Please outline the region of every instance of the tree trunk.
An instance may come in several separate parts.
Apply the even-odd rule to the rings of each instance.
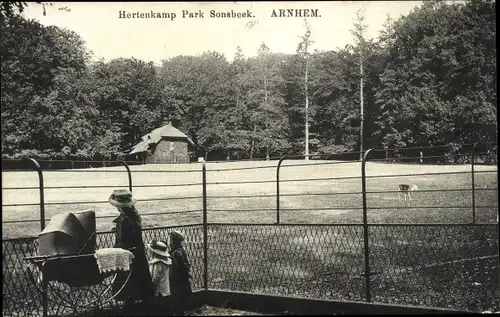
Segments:
[[[364,134],[363,136],[364,130],[364,106],[363,101],[364,103],[363,96],[363,65],[362,54],[360,54],[360,106],[360,120],[361,118],[360,127],[360,160],[362,160],[363,154],[363,149],[364,143],[363,145]]]
[[[253,159],[254,147],[255,136],[256,128],[256,124],[254,124],[253,129],[251,144],[250,155],[250,159]]]
[[[309,106],[308,91],[308,58],[306,55],[306,59],[305,80],[305,160],[309,160],[309,125],[308,121],[309,117],[308,110]]]

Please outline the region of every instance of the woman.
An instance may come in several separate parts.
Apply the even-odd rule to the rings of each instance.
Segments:
[[[170,242],[172,265],[170,271],[170,290],[175,316],[182,316],[188,308],[190,300],[192,299],[192,291],[190,281],[190,263],[186,252],[182,245],[184,239],[183,235],[176,231],[174,231],[169,234]]]
[[[136,199],[132,197],[132,193],[128,190],[114,190],[109,199],[110,204],[116,207],[121,214],[113,221],[116,225],[115,242],[115,248],[121,248],[129,250],[135,255],[132,264],[132,273],[127,283],[121,291],[117,294],[116,299],[124,302],[124,310],[126,311],[133,308],[137,300],[142,300],[147,308],[153,296],[153,287],[150,274],[148,261],[146,257],[146,251],[141,232],[141,219],[135,207]],[[112,286],[115,293],[122,287],[129,273],[120,271]]]

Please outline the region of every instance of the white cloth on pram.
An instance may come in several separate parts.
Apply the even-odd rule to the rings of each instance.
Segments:
[[[119,248],[104,248],[98,249],[95,253],[95,255],[100,273],[112,272],[120,270],[123,271],[129,271],[131,262],[134,257],[133,253],[127,250]]]

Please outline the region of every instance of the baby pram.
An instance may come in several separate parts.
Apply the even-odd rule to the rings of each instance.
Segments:
[[[114,299],[128,281],[132,271],[132,253],[128,250],[109,248],[97,250],[95,212],[90,210],[79,212],[72,212],[54,216],[44,230],[39,233],[39,242],[38,255],[25,259],[38,268],[39,273],[36,284],[46,284],[40,288],[40,295],[46,290],[47,298],[52,314],[58,315],[82,313],[82,310],[101,308]],[[119,271],[128,271],[128,275],[120,289],[113,289],[112,285]],[[114,261],[121,260],[121,266],[103,268],[102,257],[112,255]],[[49,309],[44,309],[45,314]]]

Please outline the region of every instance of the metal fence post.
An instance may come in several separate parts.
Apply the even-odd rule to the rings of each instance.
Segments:
[[[208,234],[207,211],[207,203],[206,180],[206,163],[204,159],[202,162],[202,180],[203,202],[203,248],[204,254],[203,258],[204,272],[204,289],[208,291]]]
[[[43,231],[45,227],[45,220],[44,197],[44,187],[43,174],[42,169],[39,163],[33,158],[28,158],[35,166],[35,170],[37,171],[39,178],[40,205],[40,223],[41,231]],[[42,267],[42,297],[43,317],[48,316],[48,300],[47,293],[48,283],[45,278],[45,275]]]
[[[370,282],[371,276],[370,272],[369,251],[369,229],[367,219],[366,184],[366,161],[369,154],[373,149],[368,149],[364,154],[362,158],[362,164],[361,168],[362,176],[362,192],[363,214],[363,218],[364,240],[364,249],[365,271],[365,281],[366,301],[371,303],[371,295]]]
[[[476,222],[476,213],[475,194],[475,172],[474,168],[475,164],[475,149],[479,142],[476,142],[473,146],[471,152],[471,176],[472,196],[472,223],[475,224]]]
[[[42,169],[40,165],[35,159],[29,158],[30,161],[34,163],[35,167],[36,172],[37,171],[39,179],[39,183],[40,203],[40,222],[41,232],[45,227],[45,219],[44,198],[44,183]]]
[[[276,179],[276,192],[277,196],[276,207],[276,224],[280,224],[280,182],[279,177],[280,173],[280,169],[282,162],[289,156],[284,156],[280,158],[280,159],[277,166]]]
[[[129,189],[132,193],[132,181],[131,172],[128,164],[124,161],[118,161],[123,165],[124,165],[127,170],[128,176],[129,185]]]

